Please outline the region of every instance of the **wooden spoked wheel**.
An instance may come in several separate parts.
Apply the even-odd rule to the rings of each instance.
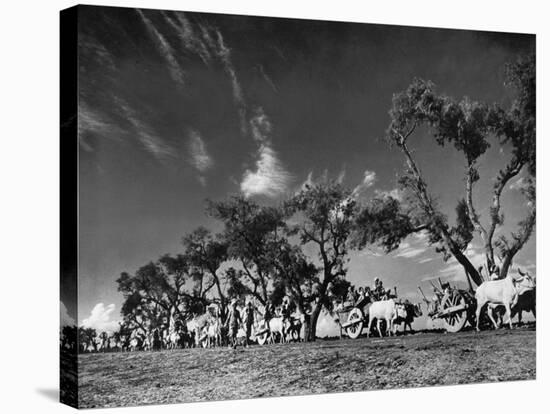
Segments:
[[[290,330],[289,335],[289,339],[295,342],[299,341],[300,337],[300,333],[298,329],[295,327],[294,327]]]
[[[258,327],[258,331],[263,332],[261,335],[257,335],[256,338],[259,345],[264,345],[267,341],[269,334],[269,329],[268,325],[265,321],[261,321]]]
[[[352,322],[357,321],[357,322],[347,327],[346,330],[347,336],[353,339],[358,338],[361,333],[363,329],[364,323],[364,315],[361,309],[357,308],[353,308],[348,315],[347,322]]]
[[[468,311],[467,306],[468,304],[464,296],[460,292],[454,291],[441,305],[441,309],[443,310],[460,305],[465,307],[464,309],[459,311],[454,312],[449,315],[445,316],[443,320],[445,328],[448,332],[455,333],[460,331],[465,325],[468,319]]]

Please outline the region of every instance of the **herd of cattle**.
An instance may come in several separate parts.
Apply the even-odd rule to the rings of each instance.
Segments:
[[[110,334],[103,332],[96,336],[80,335],[78,349],[80,353],[91,352],[137,351],[201,347],[227,346],[230,341],[227,327],[222,318],[218,304],[210,304],[203,315],[196,315],[185,321],[170,317],[169,322],[151,330],[140,328],[122,330]],[[510,276],[504,279],[484,282],[476,289],[476,327],[478,331],[482,320],[481,309],[487,309],[486,314],[496,329],[504,322],[503,313],[507,317],[506,321],[512,328],[512,318],[517,314],[520,322],[522,311],[531,311],[535,317],[536,286],[534,279],[527,275],[522,274],[515,278]],[[244,345],[280,342],[305,341],[309,317],[296,310],[285,315],[279,307],[268,320],[263,317],[264,313],[250,306],[238,307],[243,321],[254,319],[254,325],[248,329],[242,322],[236,336],[237,342]],[[367,316],[367,336],[374,333],[380,336],[396,334],[397,325],[404,324],[403,333],[410,329],[413,319],[422,315],[421,305],[390,298],[375,301],[369,305]],[[335,312],[326,313],[340,326],[340,338],[346,324],[339,321],[338,305]],[[68,348],[73,346],[62,337],[61,345]],[[247,312],[253,312],[252,318],[247,318]]]

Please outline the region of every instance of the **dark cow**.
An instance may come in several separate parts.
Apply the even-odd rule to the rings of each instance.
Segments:
[[[408,326],[410,332],[412,332],[412,323],[414,318],[422,316],[421,304],[419,303],[415,304],[407,301],[401,303],[397,303],[395,307],[402,307],[404,310],[404,312],[397,312],[397,316],[398,315],[394,321],[394,326],[396,330],[398,325],[402,323],[404,324],[403,334],[405,334]],[[405,315],[404,317],[401,315]]]

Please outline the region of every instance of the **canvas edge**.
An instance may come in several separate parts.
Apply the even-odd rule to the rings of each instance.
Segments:
[[[78,81],[77,47],[78,5],[67,9],[61,10],[59,14],[60,80],[60,183],[60,299],[64,298],[70,300],[72,304],[77,304],[78,250],[78,143],[77,129]],[[76,342],[72,348],[60,347],[60,358],[59,362],[60,370],[60,402],[78,409],[78,332],[76,332]]]

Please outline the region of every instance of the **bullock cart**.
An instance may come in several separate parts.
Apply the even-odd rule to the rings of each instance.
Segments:
[[[432,320],[439,319],[443,321],[443,325],[447,332],[455,333],[461,331],[469,322],[470,326],[475,326],[475,310],[476,306],[475,298],[472,291],[462,289],[452,286],[448,283],[443,283],[439,279],[439,286],[431,283],[434,292],[434,296],[432,300],[427,299],[420,287],[418,287],[427,305],[428,311],[428,315]]]
[[[338,320],[341,330],[345,331],[348,337],[355,339],[359,337],[365,325],[368,325],[368,308],[372,302],[369,296],[365,296],[364,298],[353,305],[345,305],[341,308],[335,310],[338,316]],[[340,322],[345,319],[344,323]]]

